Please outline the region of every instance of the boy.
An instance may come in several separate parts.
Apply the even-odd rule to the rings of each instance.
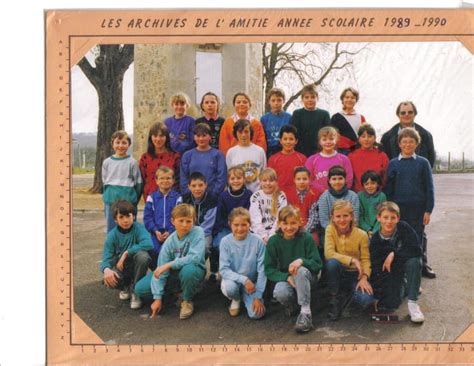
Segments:
[[[319,199],[317,204],[319,211],[319,217],[320,223],[323,229],[326,229],[330,222],[330,213],[333,205],[336,200],[340,199],[351,202],[354,213],[355,221],[358,222],[359,218],[359,199],[356,193],[346,187],[346,170],[341,166],[337,165],[329,168],[328,181],[329,189],[324,192]]]
[[[372,267],[371,279],[378,308],[396,309],[401,303],[401,292],[405,277],[407,281],[408,309],[411,321],[417,323],[424,322],[424,316],[419,307],[417,301],[421,278],[421,260],[422,250],[420,241],[412,227],[405,222],[400,220],[400,212],[398,206],[393,202],[382,202],[378,211],[377,219],[380,224],[380,230],[375,233],[371,239],[369,248]]]
[[[301,96],[304,107],[294,111],[292,118],[290,123],[296,127],[298,131],[300,139],[295,149],[308,157],[318,151],[318,133],[321,128],[330,125],[330,117],[327,111],[316,107],[318,96],[314,83],[303,87]]]
[[[318,218],[317,214],[312,216],[310,221],[310,209],[317,201],[321,194],[321,192],[314,190],[310,187],[310,172],[305,166],[297,166],[294,170],[293,176],[294,178],[294,187],[287,192],[286,192],[288,204],[290,204],[300,209],[300,211],[304,227],[313,228],[315,224],[313,220]],[[316,235],[313,235],[313,239],[318,243],[320,242]]]
[[[285,95],[282,89],[276,88],[272,88],[269,92],[268,100],[271,110],[261,117],[261,122],[265,132],[267,144],[267,160],[271,156],[279,151],[282,145],[280,145],[281,141],[281,134],[280,129],[284,126],[289,124],[291,117],[291,115],[283,110],[283,105],[285,101]]]
[[[151,259],[147,251],[153,249],[153,246],[149,235],[142,224],[134,221],[136,209],[134,205],[125,200],[118,200],[113,204],[112,209],[113,217],[117,225],[115,228],[108,233],[104,244],[103,255],[99,270],[103,273],[103,280],[105,285],[110,288],[120,288],[119,299],[124,300],[131,299],[130,305],[131,309],[139,309],[142,304],[140,298],[134,294],[133,290],[136,283],[145,276]]]
[[[196,147],[187,151],[182,155],[180,173],[180,189],[183,194],[188,192],[188,176],[193,172],[201,172],[205,177],[208,184],[208,189],[214,196],[218,196],[224,189],[226,185],[227,174],[227,170],[224,153],[210,146],[211,136],[211,128],[205,123],[196,124],[194,131],[194,139]]]
[[[162,308],[162,299],[166,289],[167,293],[175,293],[182,292],[182,300],[180,308],[180,319],[187,319],[193,314],[194,308],[192,300],[197,291],[198,285],[203,279],[205,274],[204,247],[204,234],[202,228],[194,226],[195,212],[193,206],[186,204],[180,204],[173,208],[171,221],[177,230],[170,235],[164,244],[158,258],[158,265],[154,272],[149,272],[135,287],[135,293],[142,298],[154,298],[151,307],[151,317],[155,317]]]
[[[171,223],[171,211],[176,205],[180,194],[172,189],[174,182],[174,170],[162,164],[156,172],[156,182],[159,189],[148,196],[145,204],[143,221],[146,228],[150,234],[153,245],[153,249],[150,253],[152,260],[151,259],[150,269],[154,270],[156,267],[157,260],[162,244],[175,229]]]
[[[304,166],[307,159],[305,155],[295,151],[295,147],[298,142],[296,128],[292,125],[285,125],[280,129],[279,136],[279,140],[282,147],[282,150],[271,157],[268,162],[268,167],[272,168],[276,171],[278,179],[278,187],[287,194],[290,190],[294,190],[294,185],[293,178],[291,174],[295,167]]]
[[[136,207],[143,188],[142,180],[138,164],[127,152],[131,142],[131,140],[126,131],[120,130],[113,133],[111,139],[112,147],[114,151],[114,155],[104,160],[102,165],[103,199],[108,234],[116,225],[112,212],[111,207],[114,202],[121,199],[128,200]]]
[[[387,184],[385,188],[387,200],[396,202],[400,209],[400,216],[401,220],[406,221],[416,232],[423,248],[423,275],[429,274],[427,271],[428,267],[426,241],[422,241],[425,225],[429,224],[432,211],[434,207],[434,188],[432,174],[430,165],[427,159],[416,154],[415,151],[420,142],[420,136],[414,128],[406,127],[401,130],[398,139],[401,152],[398,158],[391,159],[388,166],[387,179]],[[426,276],[429,278],[435,278],[432,276]]]
[[[215,223],[217,211],[217,198],[207,191],[207,181],[203,174],[199,172],[193,172],[189,177],[189,181],[188,186],[189,192],[184,194],[178,199],[177,204],[184,203],[192,205],[197,213],[196,222],[196,226],[201,227],[204,231],[205,238],[206,258],[210,255],[212,243],[212,230]]]

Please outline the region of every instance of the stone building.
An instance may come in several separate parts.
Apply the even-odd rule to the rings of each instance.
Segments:
[[[222,100],[220,114],[224,118],[229,116],[233,113],[232,98],[236,92],[243,91],[249,95],[252,101],[251,113],[257,116],[261,115],[264,109],[262,85],[262,62],[261,43],[247,44],[238,43],[232,44],[213,44],[144,44],[135,46],[134,67],[134,157],[138,158],[146,149],[147,139],[149,127],[156,121],[161,121],[174,113],[169,102],[171,95],[179,91],[186,93],[191,101],[191,108],[186,113],[196,118],[201,117],[201,111],[199,105],[202,95],[209,90],[215,92]]]

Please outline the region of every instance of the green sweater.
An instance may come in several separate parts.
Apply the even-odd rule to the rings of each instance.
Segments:
[[[379,204],[386,201],[386,195],[382,192],[375,193],[374,195],[369,195],[364,191],[360,191],[358,194],[359,198],[360,208],[359,222],[358,227],[367,232],[370,231],[373,233],[379,230],[380,226],[379,222],[377,220],[377,208]]]
[[[288,268],[290,263],[297,259],[303,259],[303,266],[313,273],[317,273],[322,267],[322,262],[314,241],[312,235],[305,231],[302,231],[301,234],[290,240],[284,239],[281,233],[277,233],[269,238],[265,254],[264,262],[265,272],[268,279],[275,282],[286,282],[289,275]]]
[[[135,255],[139,250],[147,251],[153,249],[153,245],[151,240],[150,235],[143,225],[137,222],[134,222],[131,228],[126,232],[122,232],[118,226],[117,226],[108,233],[104,244],[103,257],[100,266],[100,271],[102,272],[107,268],[112,269],[116,264],[124,252],[128,250],[128,255],[131,256]]]

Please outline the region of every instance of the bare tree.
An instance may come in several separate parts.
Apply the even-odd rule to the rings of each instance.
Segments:
[[[123,78],[126,71],[133,61],[134,55],[134,45],[98,45],[98,55],[95,59],[95,68],[90,64],[85,56],[79,61],[78,65],[96,90],[98,95],[99,107],[98,125],[94,180],[93,185],[90,191],[94,193],[101,193],[103,184],[101,173],[102,164],[105,159],[112,154],[112,149],[110,141],[113,133],[124,128],[123,108],[122,101]]]
[[[300,96],[304,85],[311,84],[318,86],[334,71],[344,69],[352,64],[352,57],[362,51],[367,46],[364,46],[353,51],[342,49],[340,43],[333,44],[320,44],[320,49],[316,50],[312,44],[303,44],[298,47],[293,43],[262,43],[262,53],[265,105],[265,112],[271,111],[268,101],[268,93],[276,84],[277,79],[280,79],[284,75],[294,81],[296,79],[300,86],[298,90],[288,97],[283,108],[285,110]]]

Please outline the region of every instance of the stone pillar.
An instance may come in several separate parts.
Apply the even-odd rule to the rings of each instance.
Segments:
[[[169,100],[172,95],[179,91],[186,93],[190,98],[191,106],[186,113],[196,118],[201,116],[200,106],[195,103],[196,95],[196,51],[203,52],[203,48],[198,45],[179,44],[167,45],[147,45],[135,45],[134,66],[134,158],[138,159],[146,150],[149,127],[157,121],[162,121],[173,113]],[[261,44],[255,43],[253,44],[222,44],[213,48],[213,52],[220,48],[222,55],[222,93],[223,103],[221,107],[220,115],[225,118],[233,114],[232,97],[236,92],[244,91],[251,97],[252,103],[251,113],[260,118],[264,107],[262,97],[262,85]]]

